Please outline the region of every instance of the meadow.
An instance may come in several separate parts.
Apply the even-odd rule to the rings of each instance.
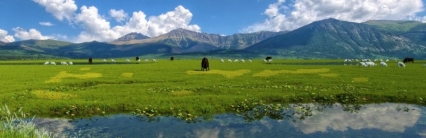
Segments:
[[[388,67],[361,67],[357,65],[343,65],[343,60],[280,60],[274,59],[272,63],[263,63],[262,59],[253,59],[252,63],[233,63],[227,62],[221,63],[219,59],[210,58],[210,71],[200,71],[201,58],[199,59],[179,59],[172,61],[165,59],[157,59],[157,62],[134,62],[126,63],[124,59],[116,59],[117,63],[105,62],[100,59],[93,59],[94,64],[88,64],[86,60],[72,60],[75,65],[43,65],[45,60],[0,61],[0,102],[4,105],[8,105],[10,110],[16,111],[22,107],[27,116],[62,117],[70,118],[121,113],[133,113],[149,116],[168,115],[192,119],[201,116],[210,116],[215,114],[235,112],[246,104],[257,103],[271,104],[278,103],[310,103],[314,102],[325,103],[381,103],[385,102],[410,103],[422,105],[426,105],[426,69],[423,61],[408,63],[406,68],[399,68],[394,61],[388,62]],[[63,60],[53,60],[58,64]]]

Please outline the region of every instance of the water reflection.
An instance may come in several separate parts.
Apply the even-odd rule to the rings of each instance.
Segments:
[[[292,124],[306,134],[310,134],[316,132],[325,132],[329,129],[336,131],[346,131],[349,129],[357,130],[364,129],[379,129],[383,131],[392,132],[404,132],[407,127],[412,127],[419,119],[421,115],[421,110],[418,106],[410,105],[403,105],[391,104],[387,103],[378,105],[379,104],[368,105],[364,107],[359,109],[356,113],[347,112],[343,110],[343,106],[336,104],[331,108],[326,108],[322,111],[313,110],[311,116],[303,120],[297,121]],[[310,106],[314,107],[315,105],[311,104]],[[405,110],[397,110],[403,108]]]
[[[211,119],[195,123],[188,123],[177,118],[171,117],[159,117],[157,121],[149,122],[147,118],[123,114],[105,117],[95,117],[88,119],[80,119],[71,121],[67,119],[35,119],[35,123],[42,127],[46,127],[53,132],[61,136],[84,137],[191,137],[205,138],[226,137],[331,137],[358,137],[362,136],[377,137],[426,137],[426,120],[425,111],[421,106],[405,104],[401,104],[383,103],[384,104],[355,105],[327,104],[292,104],[280,113],[285,116],[278,119],[271,119],[271,117],[264,117],[257,120],[248,120],[244,116],[256,112],[251,111],[235,114],[228,114],[216,115]]]

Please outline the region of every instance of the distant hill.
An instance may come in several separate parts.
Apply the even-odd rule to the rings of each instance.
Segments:
[[[149,38],[149,37],[144,35],[140,33],[132,32],[134,33],[130,33],[115,40],[110,43],[118,44],[125,43],[129,43],[136,40],[141,40]]]
[[[335,20],[337,19],[327,19],[325,20],[317,21],[285,34],[280,35],[256,44],[244,50],[259,53],[265,53],[271,55],[299,58],[364,58],[387,57],[397,57],[402,58],[408,56],[413,57],[424,58],[426,50],[424,37],[426,33],[414,31],[424,29],[423,24],[419,24],[408,29],[402,29],[395,33],[396,30],[387,30],[382,26],[390,26],[387,24],[397,24],[401,21],[395,21],[395,23],[390,23],[393,21],[388,21],[381,24],[375,21],[375,25],[369,25],[372,23],[357,23]]]
[[[361,23],[342,21],[331,18],[314,22],[292,31],[275,32],[240,33],[227,36],[196,32],[183,29],[177,29],[156,37],[149,38],[137,33],[130,33],[114,41],[108,43],[100,42],[73,43],[53,40],[29,40],[10,43],[0,43],[0,59],[27,58],[41,58],[45,57],[72,58],[85,58],[92,57],[97,58],[130,57],[146,55],[168,56],[172,55],[189,56],[213,56],[262,57],[267,55],[284,58],[394,58],[414,57],[418,59],[422,59],[426,58],[426,24],[414,21],[386,21],[388,20],[369,21]]]
[[[127,41],[123,41],[119,43],[114,43],[112,44],[125,45],[134,45],[157,44],[161,44],[170,46],[175,50],[171,52],[181,53],[194,52],[204,52],[212,50],[221,49],[243,49],[249,46],[261,41],[272,37],[280,34],[284,34],[286,32],[260,32],[254,33],[236,34],[228,36],[222,36],[218,34],[214,34],[200,33],[183,29],[176,29],[164,34],[156,37],[144,39]]]

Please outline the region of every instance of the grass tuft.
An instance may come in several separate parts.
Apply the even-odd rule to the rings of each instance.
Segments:
[[[59,74],[53,77],[51,77],[51,79],[45,82],[48,83],[54,83],[61,82],[63,78],[72,78],[85,79],[89,79],[102,77],[102,74],[98,73],[86,73],[81,75],[68,73],[65,71],[61,71]]]
[[[48,91],[40,90],[34,90],[36,91],[32,91],[32,94],[36,95],[37,98],[53,100],[57,100],[66,99],[75,98],[78,96],[74,94],[67,94],[59,92]]]

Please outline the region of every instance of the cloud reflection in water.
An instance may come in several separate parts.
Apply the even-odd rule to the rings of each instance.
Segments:
[[[383,131],[392,132],[404,132],[406,127],[410,127],[415,125],[421,115],[421,109],[413,105],[397,104],[383,103],[385,104],[377,104],[363,105],[361,109],[357,113],[353,113],[344,111],[342,105],[336,104],[331,108],[326,108],[322,111],[313,110],[312,116],[308,117],[304,120],[297,121],[293,123],[294,127],[300,129],[304,134],[308,134],[316,132],[325,132],[330,129],[337,131],[345,131],[349,128],[356,130],[365,129],[378,129]],[[406,111],[401,110],[397,111],[403,107]]]

